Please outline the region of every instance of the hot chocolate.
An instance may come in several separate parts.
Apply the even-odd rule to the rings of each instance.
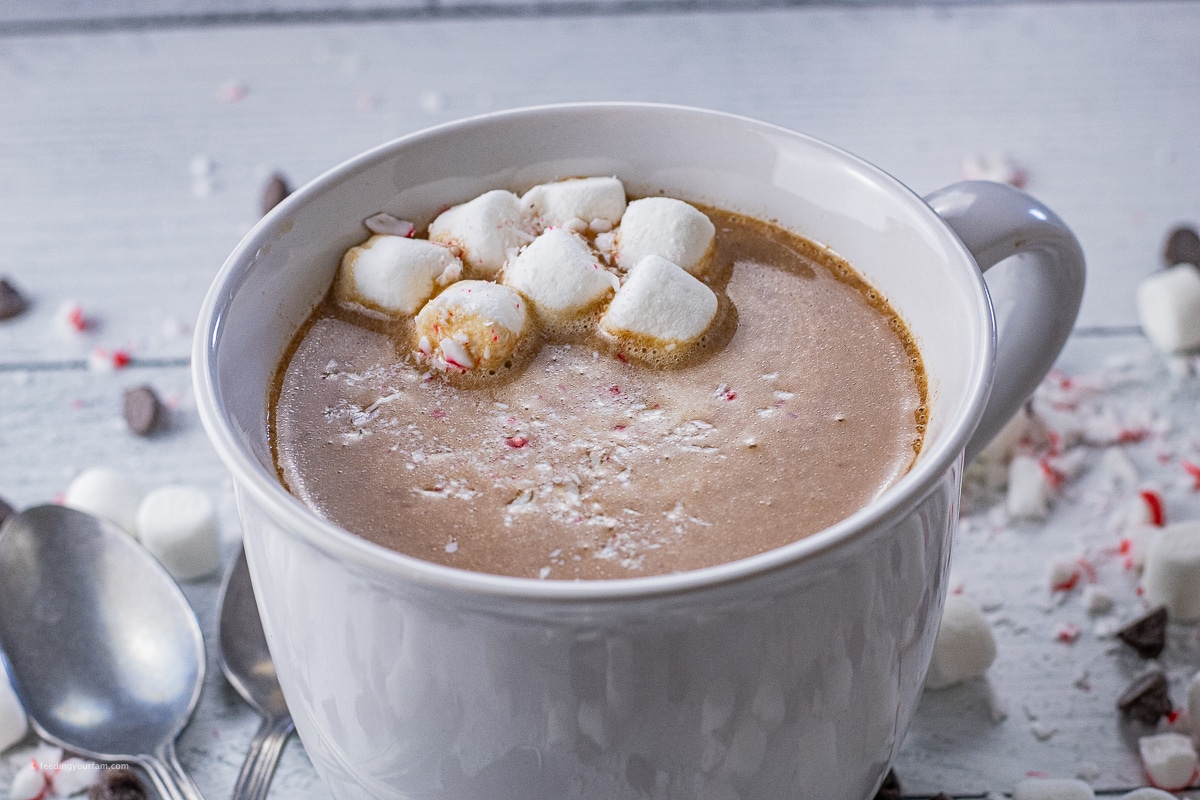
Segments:
[[[921,446],[926,412],[925,376],[915,344],[896,312],[845,262],[817,245],[772,224],[705,207],[716,233],[699,274],[720,301],[706,329],[683,346],[631,346],[633,340],[557,323],[553,315],[530,310],[530,330],[510,354],[469,375],[454,359],[481,360],[479,352],[459,357],[453,340],[431,343],[411,317],[383,316],[336,287],[296,338],[276,378],[271,435],[284,485],[317,513],[372,542],[423,559],[475,571],[553,579],[636,577],[698,568],[762,553],[823,529],[866,505],[908,471]],[[601,287],[585,318],[596,321],[613,292]],[[477,277],[469,262],[465,276],[429,268],[430,281]],[[592,246],[608,232],[596,220],[581,236]],[[616,278],[622,272],[617,258],[605,267]]]

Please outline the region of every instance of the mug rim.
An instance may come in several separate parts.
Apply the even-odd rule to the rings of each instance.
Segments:
[[[388,141],[339,163],[292,193],[254,226],[228,256],[203,299],[193,341],[191,363],[198,412],[212,446],[231,473],[238,491],[248,491],[288,534],[372,572],[434,588],[458,590],[468,594],[556,602],[594,602],[675,595],[748,580],[801,564],[827,560],[886,528],[889,519],[899,519],[924,498],[960,458],[982,415],[990,392],[995,359],[996,333],[992,303],[974,257],[945,221],[910,188],[874,164],[816,137],[743,115],[682,105],[638,102],[576,102],[505,109],[436,125]],[[688,571],[660,575],[593,580],[540,579],[492,574],[437,564],[385,548],[318,516],[285,488],[276,475],[269,474],[236,434],[218,391],[217,358],[227,310],[252,269],[254,255],[267,243],[293,207],[405,148],[461,130],[491,125],[505,119],[571,112],[621,109],[704,116],[798,140],[852,163],[878,188],[915,208],[953,258],[970,267],[971,313],[981,322],[965,384],[966,401],[954,410],[936,444],[923,449],[911,469],[876,499],[827,528],[777,548],[748,557]]]

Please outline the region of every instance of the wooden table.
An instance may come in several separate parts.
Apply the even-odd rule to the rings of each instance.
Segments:
[[[200,429],[188,380],[189,334],[203,294],[227,253],[255,222],[264,179],[278,169],[298,184],[373,144],[437,123],[494,109],[580,99],[648,100],[705,106],[758,117],[827,139],[874,161],[923,194],[959,178],[964,155],[1001,151],[1029,171],[1028,187],[1076,229],[1089,259],[1090,278],[1077,331],[1059,364],[1065,372],[1104,375],[1104,389],[1083,401],[1114,414],[1151,414],[1174,421],[1170,433],[1135,444],[1087,447],[1088,471],[1067,486],[1045,523],[1005,523],[987,493],[975,494],[954,554],[955,585],[985,607],[1001,648],[988,680],[925,695],[896,767],[908,796],[1004,793],[1029,772],[1086,777],[1097,789],[1119,791],[1142,784],[1134,728],[1118,720],[1113,701],[1142,665],[1106,634],[1139,611],[1135,577],[1108,554],[1116,539],[1107,522],[1133,488],[1110,488],[1101,452],[1121,447],[1147,482],[1162,486],[1172,520],[1200,516],[1200,499],[1178,464],[1200,447],[1195,411],[1200,379],[1174,375],[1137,330],[1132,294],[1139,279],[1159,266],[1163,236],[1175,222],[1200,219],[1200,4],[1127,2],[887,6],[600,0],[379,0],[257,0],[253,3],[145,0],[105,9],[62,0],[12,0],[0,7],[0,267],[33,301],[26,315],[0,324],[0,495],[20,506],[52,500],[81,468],[110,463],[150,488],[171,481],[200,485],[219,501],[226,561],[240,537],[229,480]],[[222,680],[214,658],[215,579],[185,586],[209,638],[209,676],[197,716],[180,741],[181,757],[210,799],[227,795],[257,720]],[[1113,616],[1089,618],[1077,593],[1055,598],[1044,574],[1054,556],[1087,552],[1118,601]],[[127,433],[118,409],[123,388],[149,382],[174,405],[166,429],[146,440]],[[328,798],[298,743],[291,744],[275,781],[273,797]],[[1178,628],[1164,657],[1176,701],[1200,658],[1195,630]],[[119,372],[87,368],[94,349],[128,349],[134,361]],[[84,333],[64,331],[55,314],[73,298],[91,323]],[[1067,622],[1082,630],[1074,644],[1055,639]],[[3,759],[0,788],[15,770]]]

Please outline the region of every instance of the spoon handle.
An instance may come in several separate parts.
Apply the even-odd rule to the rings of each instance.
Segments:
[[[281,753],[288,737],[295,728],[290,715],[285,714],[276,718],[265,718],[250,744],[246,758],[233,789],[231,800],[263,800],[266,796]]]
[[[199,789],[180,764],[176,756],[173,745],[169,744],[154,755],[141,756],[141,764],[148,773],[155,788],[164,800],[205,800]]]

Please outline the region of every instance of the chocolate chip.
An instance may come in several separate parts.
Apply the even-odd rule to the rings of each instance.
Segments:
[[[1163,651],[1166,641],[1166,629],[1168,617],[1166,606],[1160,606],[1134,620],[1116,632],[1117,637],[1136,651],[1139,656],[1145,659],[1155,658]]]
[[[287,197],[291,192],[286,177],[277,172],[270,177],[263,191],[261,212],[264,216]]]
[[[0,524],[1,526],[8,517],[15,513],[15,509],[0,496]]]
[[[162,404],[152,388],[147,385],[143,385],[125,389],[123,400],[123,414],[129,428],[135,434],[145,436],[152,432],[157,425],[162,415]]]
[[[4,278],[0,278],[0,320],[6,320],[17,316],[26,310],[28,304],[26,300],[13,284]]]
[[[895,774],[894,770],[889,770],[875,796],[875,800],[899,800],[902,792],[900,782]]]
[[[1184,263],[1200,266],[1200,237],[1195,229],[1189,226],[1180,226],[1172,231],[1169,235],[1164,250],[1164,257],[1168,266]]]
[[[1154,670],[1134,680],[1117,701],[1117,706],[1121,712],[1148,725],[1154,725],[1158,719],[1172,711],[1172,706],[1168,692],[1168,682],[1164,673],[1158,670]]]
[[[99,777],[91,787],[88,794],[89,800],[147,800],[148,794],[145,786],[137,774],[130,769],[124,768],[108,768],[100,771]]]

